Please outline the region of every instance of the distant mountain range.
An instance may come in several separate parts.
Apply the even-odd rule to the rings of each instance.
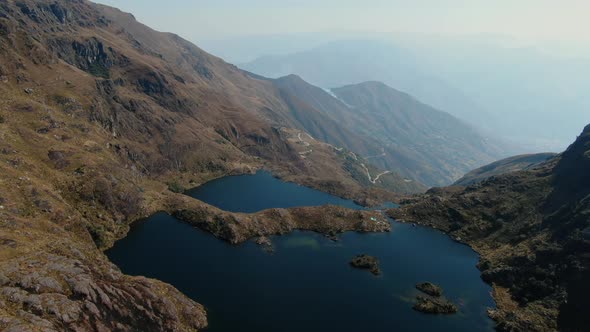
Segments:
[[[297,74],[307,81],[324,89],[369,81],[380,81],[398,90],[408,93],[423,102],[453,115],[484,130],[487,136],[500,138],[513,146],[512,154],[551,151],[562,151],[575,136],[583,124],[590,121],[590,113],[585,111],[590,107],[585,90],[589,83],[590,59],[561,59],[543,53],[532,48],[513,48],[487,44],[485,40],[459,40],[439,38],[428,39],[424,42],[391,38],[391,42],[383,36],[370,39],[343,39],[318,46],[314,43],[306,50],[277,55],[261,56],[255,60],[238,65],[243,69],[269,77],[277,78],[290,74]],[[261,37],[249,40],[265,40]]]
[[[479,123],[483,119],[489,119],[493,118],[482,107],[471,100],[461,91],[426,70],[418,55],[404,48],[399,47],[391,43],[371,40],[344,40],[325,44],[309,50],[291,54],[271,56],[263,56],[249,63],[240,64],[239,67],[257,74],[269,77],[276,78],[292,74],[296,74],[312,84],[325,88],[330,88],[370,81],[380,81],[396,89],[409,93],[421,101],[434,107],[443,110],[472,123]]]

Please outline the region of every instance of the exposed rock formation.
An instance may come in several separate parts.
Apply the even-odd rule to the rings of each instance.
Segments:
[[[216,236],[235,244],[240,243],[252,238],[271,235],[285,234],[295,230],[306,230],[313,231],[323,234],[339,234],[347,231],[368,232],[387,232],[391,230],[391,223],[377,211],[353,210],[337,206],[303,207],[284,209],[270,209],[251,214],[226,212],[187,197],[175,196],[169,199],[166,210],[177,218],[210,232]]]
[[[416,297],[417,303],[413,307],[413,309],[424,313],[433,314],[453,314],[458,311],[457,307],[452,303],[444,298],[428,296],[419,295]]]
[[[101,255],[88,256],[87,251],[66,240],[62,240],[33,253],[27,257],[22,257],[0,265],[0,301],[2,305],[0,311],[0,329],[4,331],[25,331],[41,329],[45,331],[116,331],[184,331],[199,330],[207,326],[206,314],[203,307],[188,299],[173,287],[153,279],[125,276],[113,265]]]
[[[427,295],[416,295],[416,303],[413,307],[413,309],[424,313],[433,314],[455,314],[458,310],[457,306],[442,296],[443,292],[442,288],[439,286],[429,282],[423,282],[416,285],[417,289]]]
[[[374,257],[364,254],[355,256],[350,262],[350,265],[356,268],[369,270],[372,274],[377,275],[381,275],[381,272],[378,259]]]
[[[422,292],[429,295],[434,297],[438,297],[442,296],[443,292],[442,288],[439,286],[429,282],[423,282],[425,283],[420,283],[416,285],[416,288]]]
[[[268,252],[273,252],[274,250],[272,242],[268,237],[264,236],[260,236],[255,241],[257,245],[261,246]]]

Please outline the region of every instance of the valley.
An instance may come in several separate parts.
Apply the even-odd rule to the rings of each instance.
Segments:
[[[116,8],[84,0],[0,0],[0,327],[2,331],[164,331],[390,330],[401,327],[409,331],[437,330],[576,331],[587,327],[588,269],[589,126],[564,153],[510,156],[512,148],[456,117],[384,83],[371,80],[341,82],[326,90],[290,73],[266,78],[257,71],[249,72],[208,53],[176,34],[156,31]],[[411,309],[415,306],[429,309],[434,300],[419,293],[415,285],[428,281],[445,288],[445,298],[436,299],[451,315],[431,315]],[[379,276],[351,269],[350,259],[364,253],[379,261]],[[455,98],[457,92],[436,81],[422,87]]]

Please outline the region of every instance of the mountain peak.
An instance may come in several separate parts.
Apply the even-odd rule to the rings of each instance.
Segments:
[[[308,85],[310,84],[303,79],[303,78],[298,75],[294,74],[288,74],[290,75],[283,76],[276,79],[278,81],[289,81],[295,83],[300,83]]]

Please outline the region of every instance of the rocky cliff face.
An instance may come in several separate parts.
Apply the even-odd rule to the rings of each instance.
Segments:
[[[53,331],[130,331],[199,330],[207,326],[206,314],[203,307],[186,298],[171,286],[158,281],[140,277],[131,277],[121,274],[116,267],[99,255],[91,257],[65,241],[59,241],[43,251],[2,264],[0,280],[1,285],[2,308],[0,325],[4,331],[28,331],[32,330]]]
[[[496,176],[467,187],[454,187],[431,190],[424,195],[410,199],[402,209],[387,212],[393,217],[439,228],[458,240],[467,242],[481,254],[480,268],[483,279],[493,285],[498,309],[490,314],[499,322],[498,329],[507,331],[522,330],[552,330],[575,331],[584,330],[589,322],[584,309],[589,305],[590,289],[586,284],[590,266],[590,179],[588,171],[590,164],[590,126],[587,126],[577,140],[562,154],[532,169]]]

